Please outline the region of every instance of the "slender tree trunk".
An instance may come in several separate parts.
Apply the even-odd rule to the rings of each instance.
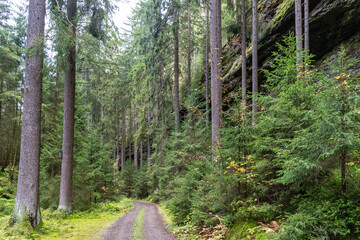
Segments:
[[[77,0],[68,0],[67,5],[67,13],[69,21],[69,35],[71,38],[71,43],[69,46],[67,60],[68,64],[68,68],[66,72],[65,79],[64,106],[63,132],[62,155],[61,176],[60,193],[60,197],[58,210],[63,211],[69,214],[72,213],[72,186],[73,164],[74,131],[75,115],[75,88],[76,66],[76,42],[75,44],[76,34],[75,21],[77,9]]]
[[[310,47],[309,44],[309,0],[304,0],[304,42],[305,56],[305,60],[308,58],[309,54]],[[308,65],[305,64],[305,70],[308,70]]]
[[[126,156],[126,110],[123,110],[122,124],[122,128],[121,145],[121,171],[125,170],[124,169],[124,165]]]
[[[344,146],[341,150],[341,184],[342,192],[345,193],[346,191],[346,162],[347,152]],[[345,85],[344,83],[345,79],[341,79],[341,103],[342,101],[341,108],[341,129],[344,134],[345,131],[345,107],[345,93],[346,95]]]
[[[211,58],[211,101],[212,107],[211,111],[212,121],[212,149],[215,162],[218,156],[218,149],[220,146],[220,136],[221,120],[222,98],[222,90],[221,86],[222,76],[222,62],[221,55],[222,51],[221,36],[221,0],[212,0],[210,5],[211,9],[210,30],[210,36]]]
[[[187,35],[188,37],[187,54],[187,63],[188,67],[187,80],[187,93],[189,97],[191,93],[191,1],[189,1],[188,10],[188,31]]]
[[[148,134],[147,139],[147,158],[148,166],[149,166],[151,159],[151,141],[150,134]],[[148,117],[147,119],[149,129],[150,127],[150,119],[151,121],[150,115],[150,111],[148,111]]]
[[[238,22],[237,6],[237,0],[233,0],[234,10],[234,21],[237,22]]]
[[[179,41],[178,34],[179,36],[178,15],[178,8],[176,0],[173,0],[173,4],[175,4],[174,15],[174,66],[174,105],[175,125],[175,131],[179,133],[179,127],[180,123],[179,116]]]
[[[2,135],[1,131],[2,129],[2,123],[1,125],[2,117],[2,98],[0,98],[0,136],[2,136],[1,133]],[[0,83],[0,95],[4,94],[3,93],[3,78],[1,78]],[[1,151],[0,153],[1,154]],[[0,156],[1,158],[1,155]]]
[[[143,163],[143,144],[141,140],[140,145],[140,151],[139,149],[140,153],[140,167],[142,167]]]
[[[26,60],[25,75],[24,102],[21,141],[20,159],[18,180],[16,200],[11,218],[11,222],[18,222],[29,221],[33,227],[40,223],[41,218],[39,200],[39,179],[40,145],[41,123],[42,82],[43,56],[43,46],[45,19],[45,8],[46,4],[45,0],[30,0],[29,5],[27,40],[27,49],[33,48],[37,49],[37,53],[33,56],[27,56]]]
[[[258,108],[256,98],[257,98],[258,90],[258,38],[258,34],[257,5],[257,0],[252,0],[253,26],[252,47],[252,93],[252,124],[255,125],[255,120],[257,117]]]
[[[302,63],[301,50],[303,49],[302,38],[302,0],[295,0],[295,30],[297,49],[297,70],[298,72],[302,70],[301,69],[300,67]]]
[[[17,158],[18,152],[19,132],[18,134],[20,127],[21,129],[21,123],[17,123],[17,128],[15,135],[15,149],[12,163],[11,164],[11,169],[9,169],[9,179],[12,183],[13,182],[13,178],[16,167]],[[16,112],[16,118],[18,117],[17,110]],[[21,116],[21,111],[20,114]],[[16,122],[18,122],[17,120]]]
[[[134,165],[136,169],[138,166],[138,159],[137,142],[137,136],[136,136],[138,129],[138,121],[137,117],[138,119],[137,109],[135,109],[135,119],[134,134],[135,132],[134,137]]]
[[[206,89],[205,93],[206,109],[206,124],[208,125],[209,120],[210,122],[209,109],[209,0],[207,0],[206,3],[206,35],[205,54],[205,85]]]
[[[87,91],[88,77],[88,68],[85,68],[84,77],[85,84],[84,85],[84,95],[85,93],[84,102],[84,106],[86,107],[85,110],[84,119],[86,120],[88,116],[87,111],[88,102],[87,98],[87,94],[88,90]]]
[[[133,130],[132,129],[133,123],[132,106],[130,102],[129,107],[130,105],[129,110],[129,119],[128,124],[129,122],[128,127],[128,144],[129,146],[128,145],[129,159],[131,162],[132,158],[132,138],[131,140]]]
[[[0,160],[1,168],[0,170],[2,171],[6,168],[6,164],[7,163],[3,162],[4,157],[3,156],[4,153],[2,143],[0,146]],[[2,125],[3,127],[2,120],[2,98],[0,98],[0,139],[1,143],[3,141],[2,136]],[[1,78],[0,83],[0,95],[4,94],[3,93],[3,78]]]
[[[115,184],[118,180],[119,162],[119,146],[120,128],[120,123],[119,110],[117,104],[116,104],[115,109],[116,119],[116,133],[115,146],[114,153],[115,151],[114,158],[114,182]],[[117,97],[116,99],[116,103],[119,102],[118,101]]]
[[[241,26],[241,38],[242,58],[242,108],[243,112],[242,113],[244,122],[245,122],[246,114],[246,108],[247,104],[246,97],[246,28],[245,30],[246,25],[245,6],[245,0],[241,0]]]

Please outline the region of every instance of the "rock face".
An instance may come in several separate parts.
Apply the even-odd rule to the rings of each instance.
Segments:
[[[319,67],[323,59],[330,59],[338,49],[340,45],[344,45],[346,49],[350,50],[351,56],[360,60],[360,0],[310,0],[310,52],[315,55],[315,59]],[[259,8],[260,13],[259,18],[260,26],[263,30],[259,33],[259,68],[267,68],[272,58],[272,52],[277,50],[276,43],[281,41],[283,37],[294,31],[295,20],[294,19],[294,0],[266,0]],[[238,88],[241,84],[241,50],[237,41],[233,40],[226,43],[224,54],[224,85],[227,92]],[[251,51],[247,51],[247,56],[248,76],[250,76],[251,66]],[[259,81],[260,85],[264,83],[264,78],[260,70]],[[353,75],[357,74],[360,69],[359,65],[353,71]]]

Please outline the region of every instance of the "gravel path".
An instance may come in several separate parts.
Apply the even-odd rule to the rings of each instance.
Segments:
[[[152,203],[140,202],[134,201],[134,208],[122,217],[117,220],[110,228],[108,228],[103,236],[103,240],[133,240],[132,233],[133,235],[133,226],[136,218],[140,210],[144,207],[144,219],[143,217],[144,225],[144,230],[143,228],[144,236],[144,240],[173,240],[177,239],[166,230],[161,216],[156,206]]]

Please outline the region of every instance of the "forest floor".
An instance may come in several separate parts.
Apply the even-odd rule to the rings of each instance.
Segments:
[[[159,212],[157,207],[153,203],[134,201],[133,200],[134,208],[122,217],[117,220],[111,227],[106,230],[103,236],[103,240],[135,240],[139,239],[154,240],[172,240],[176,238],[166,230],[162,217]]]

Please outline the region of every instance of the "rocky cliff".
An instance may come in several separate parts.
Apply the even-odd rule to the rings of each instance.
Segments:
[[[323,67],[323,60],[329,60],[333,59],[340,46],[344,45],[348,51],[350,56],[360,60],[360,0],[310,0],[310,52],[315,55],[316,66]],[[259,68],[267,68],[272,58],[272,52],[276,50],[276,43],[281,41],[283,37],[294,31],[295,23],[294,0],[266,0],[259,3],[259,25],[260,29],[259,40]],[[241,84],[241,50],[239,42],[234,38],[226,44],[224,52],[224,85],[227,91],[237,90]],[[247,66],[248,76],[251,77],[251,45],[249,45],[247,51]],[[360,61],[352,71],[352,75],[358,74],[360,69]],[[259,84],[264,84],[264,77],[260,69],[259,78]],[[248,78],[249,87],[251,79]]]

